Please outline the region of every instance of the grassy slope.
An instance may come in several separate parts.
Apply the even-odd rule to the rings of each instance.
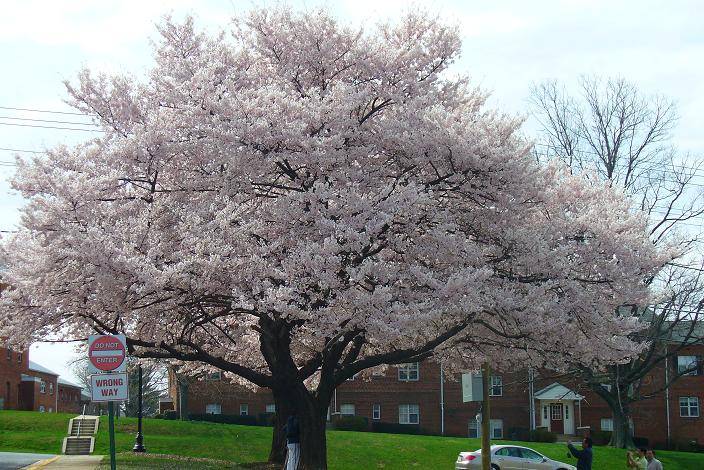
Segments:
[[[331,431],[328,435],[328,455],[331,470],[373,469],[451,469],[459,451],[478,449],[480,445],[478,439],[454,438]],[[190,457],[205,457],[240,463],[262,462],[266,460],[271,436],[271,428],[242,426],[197,422],[186,422],[146,419],[144,423],[145,446],[151,454],[173,454]],[[0,451],[14,451],[58,453],[71,415],[25,412],[0,411]],[[662,451],[659,456],[667,470],[689,470],[704,468],[704,454]],[[625,454],[623,450],[597,446],[595,450],[595,469],[625,469]],[[133,447],[137,420],[130,418],[119,418],[116,427],[117,452],[127,452]],[[574,464],[575,460],[566,458],[566,450],[563,444],[528,443],[527,445],[553,458]],[[95,449],[96,454],[108,454],[107,418],[102,417]],[[171,465],[170,468],[189,468],[185,466]]]

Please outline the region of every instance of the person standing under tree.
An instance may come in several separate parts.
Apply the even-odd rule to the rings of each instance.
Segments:
[[[297,470],[300,457],[300,433],[299,422],[297,416],[292,415],[288,417],[286,425],[284,426],[287,442],[287,452],[285,470]]]
[[[627,467],[631,470],[647,470],[648,464],[646,457],[646,449],[640,448],[635,452],[627,452]]]
[[[647,449],[645,456],[648,463],[647,466],[647,470],[663,470],[662,464],[659,460],[655,458],[655,452],[651,449]]]

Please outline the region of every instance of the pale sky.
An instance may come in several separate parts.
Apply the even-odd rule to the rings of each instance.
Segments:
[[[701,1],[531,1],[472,0],[458,1],[343,0],[339,1],[297,1],[288,3],[300,9],[326,5],[342,22],[373,24],[381,18],[392,18],[409,6],[424,7],[461,26],[464,54],[454,70],[468,74],[479,84],[493,93],[490,105],[510,113],[526,115],[529,85],[548,79],[559,79],[572,86],[583,73],[624,77],[648,93],[661,93],[676,101],[681,119],[672,140],[683,152],[704,155],[704,136],[701,113],[704,108],[704,12]],[[126,72],[139,77],[151,63],[150,37],[155,37],[154,24],[165,14],[196,16],[198,25],[214,31],[228,27],[230,17],[264,2],[232,0],[185,1],[181,0],[100,0],[4,0],[0,22],[0,49],[3,53],[0,77],[0,148],[40,151],[59,143],[74,143],[90,137],[94,133],[7,125],[20,124],[72,127],[79,125],[7,119],[26,118],[73,122],[86,121],[79,116],[17,111],[3,108],[22,108],[58,111],[72,111],[62,102],[66,97],[62,80],[72,79],[83,65],[109,72]],[[13,230],[18,223],[21,198],[11,193],[6,179],[12,176],[13,168],[2,163],[13,161],[13,151],[0,150],[0,230]],[[76,357],[72,345],[33,345],[30,358],[74,381],[67,364]],[[525,129],[529,135],[533,127],[529,120]]]

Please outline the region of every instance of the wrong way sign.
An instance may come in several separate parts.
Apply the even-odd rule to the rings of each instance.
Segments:
[[[88,351],[91,373],[116,372],[125,372],[127,363],[126,358],[126,340],[124,335],[94,335],[89,337],[88,346]]]
[[[103,373],[101,374],[95,374],[90,376],[91,383],[92,401],[97,402],[120,401],[124,401],[128,400],[128,379],[126,373]]]

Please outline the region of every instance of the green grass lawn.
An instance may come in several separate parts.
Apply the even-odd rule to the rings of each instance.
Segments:
[[[145,445],[149,453],[182,456],[178,458],[162,456],[132,456],[129,452],[134,444],[136,429],[136,418],[119,418],[116,425],[116,440],[119,468],[174,469],[202,468],[207,469],[234,468],[265,468],[257,464],[267,459],[271,436],[271,428],[198,422],[186,422],[148,419],[144,420]],[[455,459],[460,451],[475,450],[481,446],[478,439],[328,431],[328,460],[330,470],[376,469],[402,470],[415,469],[453,469]],[[72,415],[28,412],[0,411],[0,451],[12,451],[46,453],[58,453]],[[691,470],[704,469],[704,454],[660,451],[659,457],[667,470]],[[625,451],[618,449],[596,446],[594,470],[625,469]],[[521,443],[552,458],[574,464],[575,459],[567,459],[565,444]],[[95,454],[108,454],[107,417],[102,417],[95,447]]]

